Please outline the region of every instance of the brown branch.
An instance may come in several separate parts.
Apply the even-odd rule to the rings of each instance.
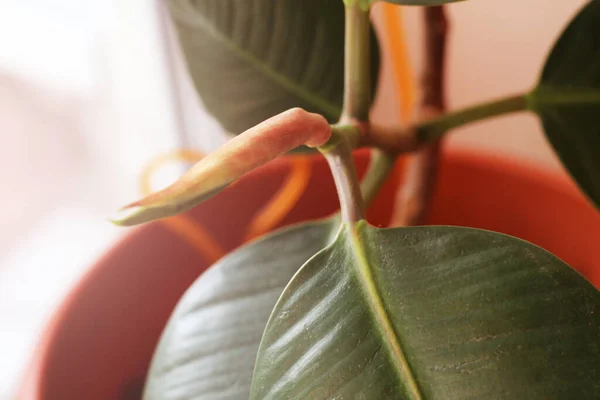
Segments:
[[[426,56],[425,69],[422,82],[423,93],[422,104],[422,110],[427,109],[432,109],[438,114],[444,113],[446,106],[444,84],[445,60],[448,31],[448,23],[445,11],[444,6],[437,6],[435,7],[424,7],[424,14],[426,27],[425,42]]]
[[[441,141],[437,140],[424,146],[411,156],[407,163],[402,187],[397,195],[395,213],[391,222],[392,226],[410,226],[424,223],[435,187],[438,171],[441,148]],[[419,113],[419,119],[424,120],[436,117],[444,113],[446,109],[444,83],[445,59],[448,26],[444,6],[424,7],[425,39],[425,68],[422,80],[422,98]]]
[[[410,153],[416,151],[421,148],[423,143],[421,143],[415,133],[414,127],[387,127],[371,123],[359,127],[361,133],[360,140],[358,144],[359,147],[373,147],[378,148],[390,154],[399,155],[397,154]]]

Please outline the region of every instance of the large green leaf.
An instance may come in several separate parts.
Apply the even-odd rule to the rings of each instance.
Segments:
[[[207,108],[230,133],[239,133],[278,113],[294,107],[301,107],[311,112],[322,114],[332,122],[337,120],[341,112],[344,80],[344,8],[342,0],[167,0],[168,5],[176,25],[180,42],[194,83]],[[374,82],[378,73],[379,57],[376,39],[373,32],[372,70]]]
[[[251,399],[521,399],[593,399],[600,393],[600,293],[573,269],[542,249],[515,238],[487,231],[450,227],[420,227],[396,229],[376,229],[362,222],[353,228],[345,228],[332,245],[312,258],[295,276],[282,295],[268,323],[256,363]]]
[[[200,400],[215,399],[248,400],[252,372],[261,337],[271,312],[284,287],[303,264],[332,241],[339,223],[339,219],[329,219],[287,229],[241,248],[218,262],[193,284],[179,303],[164,332],[153,360],[146,386],[144,399],[149,400]]]
[[[566,167],[584,191],[596,205],[600,205],[600,0],[593,0],[582,9],[562,34],[546,62],[538,88],[529,97],[529,107],[540,116],[547,136]]]

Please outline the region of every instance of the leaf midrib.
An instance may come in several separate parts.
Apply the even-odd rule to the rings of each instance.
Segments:
[[[358,224],[347,227],[350,245],[354,258],[356,261],[353,265],[356,269],[359,284],[361,284],[369,308],[376,321],[379,332],[380,331],[384,345],[391,354],[391,361],[401,381],[406,384],[407,394],[411,400],[422,400],[423,398],[418,384],[413,374],[405,354],[384,306],[383,300],[375,284],[365,249],[358,235],[358,230],[366,224],[362,221]]]
[[[183,21],[185,21],[191,26],[199,28],[204,31],[232,51],[233,54],[243,60],[286,90],[312,104],[317,108],[321,109],[324,114],[331,118],[337,118],[341,112],[341,108],[319,95],[307,90],[302,84],[292,80],[287,76],[274,69],[267,63],[259,59],[249,52],[240,47],[232,40],[214,27],[204,16],[191,6],[184,12],[171,5],[173,16]],[[188,13],[194,16],[193,18],[188,15]],[[190,5],[186,1],[185,6]]]

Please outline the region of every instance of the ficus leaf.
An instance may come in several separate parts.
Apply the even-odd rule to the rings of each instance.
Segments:
[[[334,243],[307,262],[285,289],[271,316],[261,343],[253,378],[251,399],[461,399],[592,399],[600,392],[600,293],[578,273],[546,251],[516,238],[487,231],[453,227],[420,227],[393,229],[376,229],[363,222],[343,229]]]
[[[223,258],[198,279],[188,290],[180,302],[166,327],[154,356],[148,377],[144,396],[144,400],[167,400],[248,399],[253,368],[261,337],[271,312],[284,287],[307,260],[330,243],[339,225],[339,218],[333,218],[318,222],[308,223],[284,230],[245,246]]]
[[[111,219],[115,224],[124,226],[138,224],[178,214],[187,210],[213,196],[246,173],[301,145],[313,147],[325,144],[332,135],[332,129],[324,117],[297,108],[289,110],[269,119],[237,136],[196,164],[172,185],[124,207]]]
[[[229,132],[237,134],[287,109],[298,107],[323,115],[331,122],[336,122],[341,112],[344,80],[344,7],[341,0],[168,0],[167,4],[176,26],[180,43],[194,84],[206,107]],[[379,56],[376,38],[372,31],[372,73],[374,83],[378,74]]]
[[[540,116],[546,135],[567,169],[583,190],[596,205],[600,205],[600,0],[592,0],[578,13],[556,43],[547,60],[538,86],[528,97],[529,107]]]

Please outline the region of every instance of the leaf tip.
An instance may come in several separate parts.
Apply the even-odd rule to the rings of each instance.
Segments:
[[[131,206],[127,206],[119,210],[108,218],[109,221],[118,226],[126,227],[141,224],[161,217],[157,215],[157,210],[152,208],[142,206],[132,205]]]
[[[325,144],[332,136],[332,129],[326,118],[319,114],[308,112],[302,109],[293,109],[289,111],[294,112],[302,118],[301,120],[305,121],[309,126],[308,130],[311,134],[305,144],[306,146],[312,148],[316,148]]]

